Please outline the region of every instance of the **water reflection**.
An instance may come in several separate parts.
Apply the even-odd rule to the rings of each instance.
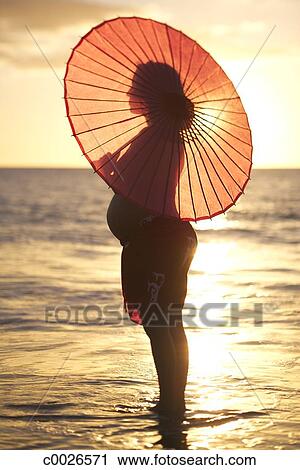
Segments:
[[[158,432],[160,435],[160,439],[155,442],[153,446],[159,446],[165,449],[177,449],[184,450],[188,449],[187,437],[187,433],[186,426],[183,420],[173,421],[159,418],[157,428]]]

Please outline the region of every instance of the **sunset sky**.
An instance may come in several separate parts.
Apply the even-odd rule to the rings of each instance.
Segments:
[[[235,84],[239,82],[273,27],[276,26],[269,38],[242,81],[238,89],[248,115],[253,134],[254,156],[254,168],[291,168],[300,167],[299,149],[300,65],[300,0],[214,0],[210,1],[190,0],[139,1],[135,0],[80,1],[70,0],[0,0],[0,94],[1,112],[0,167],[89,167],[71,133],[64,106],[62,86],[40,52],[26,28],[27,25],[60,78],[64,76],[65,64],[73,47],[90,28],[108,18],[135,15],[163,21],[183,31],[194,39],[216,59]]]

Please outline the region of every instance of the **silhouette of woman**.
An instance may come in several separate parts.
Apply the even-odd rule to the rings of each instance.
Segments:
[[[159,402],[154,409],[161,415],[181,417],[186,409],[184,396],[188,370],[188,347],[182,320],[182,312],[187,289],[187,275],[197,244],[196,234],[189,222],[180,220],[176,195],[179,176],[184,166],[184,156],[180,130],[189,126],[193,116],[193,105],[184,95],[182,86],[177,72],[167,64],[148,62],[137,67],[129,94],[131,112],[144,115],[148,126],[140,132],[136,138],[124,146],[126,152],[120,159],[120,151],[113,155],[108,154],[100,160],[104,170],[115,172],[117,184],[120,194],[116,189],[107,211],[107,220],[110,230],[118,239],[123,247],[121,261],[122,287],[125,308],[132,321],[142,325],[150,341],[160,389]],[[128,165],[126,154],[137,155],[145,149],[150,138],[154,143],[158,134],[161,144],[159,151],[150,151],[146,168],[138,168],[134,187],[126,187],[126,173]],[[151,178],[162,178],[158,167],[165,164],[168,166],[168,181],[161,180],[163,198],[152,191]],[[139,206],[133,202],[131,196],[136,190],[143,191],[145,197],[144,206]],[[164,157],[167,153],[173,158],[164,163]],[[164,216],[166,207],[173,217]],[[147,206],[156,207],[158,211],[148,210]],[[121,192],[128,195],[127,199],[121,196]],[[103,160],[112,164],[103,166]]]

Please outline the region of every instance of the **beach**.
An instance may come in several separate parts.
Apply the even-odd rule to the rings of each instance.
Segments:
[[[120,277],[120,245],[106,225],[106,209],[113,193],[102,180],[90,170],[50,169],[1,169],[0,242],[1,275],[0,318],[1,334],[0,447],[23,449],[153,449],[172,448],[197,449],[300,449],[299,391],[300,387],[299,304],[299,280],[300,260],[299,239],[300,219],[299,170],[255,170],[243,196],[228,213],[214,219],[193,224],[198,236],[198,247],[189,274],[185,314],[185,323],[190,352],[190,368],[186,393],[187,411],[184,422],[170,424],[160,420],[150,409],[156,402],[158,390],[148,339],[141,328],[123,316]]]

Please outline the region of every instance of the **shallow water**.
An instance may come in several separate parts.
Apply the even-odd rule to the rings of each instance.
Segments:
[[[96,175],[84,170],[1,170],[0,238],[1,242],[1,329],[0,448],[62,448],[133,449],[169,448],[212,449],[219,448],[296,449],[300,443],[299,394],[299,267],[300,255],[298,242],[300,223],[299,171],[255,170],[245,196],[227,214],[210,221],[195,224],[199,245],[190,271],[185,319],[190,351],[190,371],[186,394],[188,411],[183,423],[160,420],[151,410],[158,392],[148,341],[141,328],[122,317],[119,263],[120,247],[106,226],[105,213],[111,193]],[[217,304],[204,316],[203,308],[208,302]]]

